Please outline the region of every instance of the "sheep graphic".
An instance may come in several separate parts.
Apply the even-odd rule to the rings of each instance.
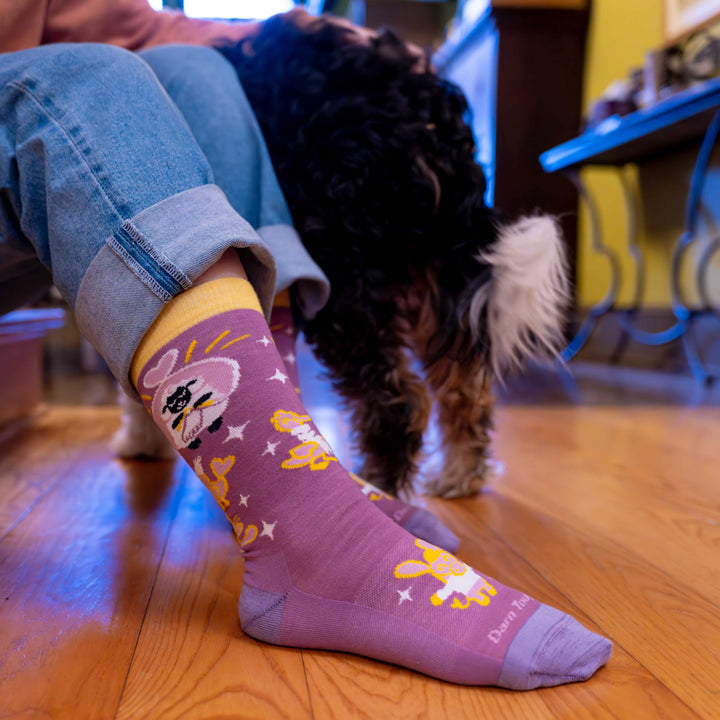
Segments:
[[[458,598],[454,598],[451,607],[457,609],[467,609],[472,601],[486,607],[490,602],[490,596],[494,596],[497,591],[488,581],[452,555],[441,549],[420,539],[416,539],[415,545],[423,550],[423,560],[408,560],[401,563],[394,569],[394,576],[402,579],[416,577],[425,574],[430,574],[444,584],[430,599],[433,605],[439,606],[453,594],[462,595],[466,600],[465,604]]]
[[[177,449],[196,449],[201,443],[200,433],[204,431],[211,433],[216,432],[222,424],[222,415],[229,402],[229,397],[237,387],[241,375],[236,361],[223,357],[205,359],[175,368],[180,356],[176,349],[171,349],[144,375],[143,382],[147,389],[156,389],[153,397],[151,410],[153,417],[162,421],[166,435]]]

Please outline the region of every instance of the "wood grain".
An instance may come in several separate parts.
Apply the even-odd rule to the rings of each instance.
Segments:
[[[70,718],[74,720],[113,718],[153,583],[177,495],[177,487],[171,476],[171,463],[122,464],[111,461],[107,447],[108,431],[100,442],[89,443],[83,413],[54,411],[50,420],[75,429],[75,442],[86,449],[71,471],[62,466],[61,475],[53,479],[51,466],[47,467],[49,490],[29,507],[29,512],[0,540],[0,684],[2,700],[0,716]],[[32,483],[38,471],[34,466],[29,478]]]
[[[696,423],[676,423],[673,410],[659,408],[621,413],[615,422],[609,422],[608,411],[597,410],[594,414],[567,411],[548,422],[552,414],[546,410],[544,419],[535,412],[516,408],[505,409],[501,415],[501,425],[510,415],[513,427],[523,435],[522,452],[517,452],[509,435],[501,434],[496,451],[506,460],[507,471],[493,486],[521,502],[538,507],[557,518],[578,528],[593,527],[596,532],[646,559],[682,583],[691,584],[700,576],[704,577],[702,592],[711,602],[720,603],[720,489],[717,482],[720,459],[720,444],[700,443],[698,435],[706,435]],[[718,411],[697,409],[695,414],[704,420],[703,429],[720,422]],[[628,506],[633,508],[632,516],[628,518]]]
[[[73,408],[62,414],[42,412],[37,415],[32,425],[0,447],[0,538],[61,478],[77,466],[80,456],[86,456],[97,447],[102,458],[107,459],[106,445],[108,436],[117,425],[118,417],[116,409]],[[82,432],[86,442],[78,441]]]
[[[625,548],[567,527],[557,520],[505,497],[498,493],[481,503],[477,501],[462,501],[458,511],[479,519],[504,538],[509,544],[573,602],[597,622],[603,634],[613,639],[689,707],[704,718],[717,716],[720,688],[720,614],[717,607],[685,585],[676,582],[662,571],[638,558]]]

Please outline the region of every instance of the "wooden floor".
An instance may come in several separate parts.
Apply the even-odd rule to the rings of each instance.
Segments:
[[[114,406],[69,404],[56,387],[49,395],[53,403],[31,428],[0,447],[0,718],[105,719],[396,718],[461,719],[720,718],[720,410],[716,396],[685,380],[578,368],[575,378],[542,373],[507,393],[497,413],[496,454],[506,469],[482,495],[467,500],[427,502],[463,540],[459,555],[470,564],[569,613],[615,642],[612,661],[587,683],[524,693],[454,686],[394,667],[348,655],[272,647],[243,636],[236,617],[236,601],[242,580],[242,563],[225,519],[194,476],[180,463],[123,463],[112,458],[106,443],[119,417]],[[343,421],[317,383],[309,383],[311,412],[345,454]]]

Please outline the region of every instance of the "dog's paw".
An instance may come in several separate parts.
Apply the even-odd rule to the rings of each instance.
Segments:
[[[127,397],[123,392],[120,398],[121,416],[121,426],[110,440],[110,448],[118,456],[125,459],[144,458],[159,460],[168,460],[176,457],[176,452],[167,439],[159,429],[143,406]]]
[[[485,478],[474,474],[468,474],[459,481],[455,479],[447,477],[441,473],[431,478],[425,483],[424,488],[425,494],[436,496],[448,499],[453,498],[465,497],[479,493],[486,483]]]
[[[135,428],[121,427],[113,436],[110,441],[110,448],[117,456],[126,459],[144,458],[156,460],[169,460],[176,457],[176,452],[162,433],[154,425],[146,430]]]
[[[502,473],[504,468],[501,462],[491,460],[484,460],[479,467],[470,470],[455,463],[446,464],[442,471],[429,478],[424,484],[423,490],[425,494],[442,497],[447,499],[471,496],[480,492],[485,486]]]

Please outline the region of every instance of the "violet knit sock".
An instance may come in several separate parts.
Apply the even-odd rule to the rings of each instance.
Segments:
[[[414,535],[451,552],[456,552],[460,543],[459,538],[453,533],[434,515],[425,509],[405,502],[375,487],[358,476],[353,474],[353,478],[362,489],[365,496],[385,514]],[[269,324],[276,347],[285,365],[285,370],[290,382],[301,398],[301,393],[296,354],[296,332],[289,303],[289,297],[282,297],[273,307]]]
[[[301,394],[299,374],[296,355],[296,346],[297,334],[292,315],[292,311],[289,305],[290,300],[287,291],[276,298],[271,313],[269,325],[274,342],[286,368],[286,372],[293,387],[299,395]]]
[[[218,288],[228,293],[224,280],[185,292],[158,319],[134,357],[133,381],[157,423],[210,490],[232,524],[245,558],[245,578],[239,602],[240,622],[246,634],[274,644],[350,652],[401,665],[451,682],[525,689],[586,679],[609,659],[611,642],[587,630],[572,618],[469,568],[455,557],[428,542],[413,537],[367,501],[359,485],[345,472],[305,411],[288,378],[259,309],[228,310],[208,318],[204,296]],[[190,307],[199,300],[200,311]]]

